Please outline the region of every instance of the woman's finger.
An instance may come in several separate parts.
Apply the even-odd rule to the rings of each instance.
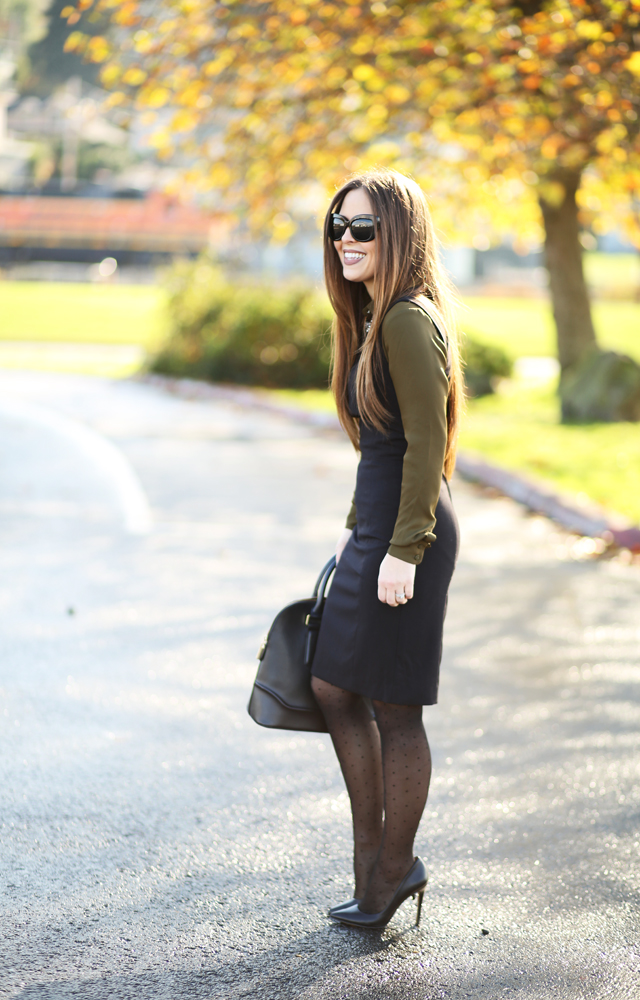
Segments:
[[[397,607],[400,602],[399,601],[397,595],[400,589],[395,586],[390,586],[392,587],[387,587],[387,603],[393,607]]]
[[[406,583],[404,587],[405,596],[408,601],[414,596],[414,586],[413,581]]]

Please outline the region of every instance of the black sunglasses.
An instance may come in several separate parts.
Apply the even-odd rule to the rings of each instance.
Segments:
[[[329,229],[330,236],[333,241],[337,241],[341,240],[348,228],[354,240],[360,242],[368,242],[375,239],[376,232],[380,227],[380,218],[372,215],[357,215],[350,220],[339,214],[332,213]]]

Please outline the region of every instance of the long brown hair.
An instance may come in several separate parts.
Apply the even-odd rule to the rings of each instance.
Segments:
[[[395,300],[404,296],[421,297],[426,309],[432,311],[448,340],[450,361],[449,390],[447,404],[448,436],[444,467],[448,480],[454,471],[458,425],[464,396],[454,310],[455,295],[440,260],[437,240],[425,196],[416,182],[395,170],[376,169],[354,176],[337,191],[328,209],[324,230],[324,265],[326,286],[335,315],[333,327],[332,385],[340,421],[357,450],[359,443],[359,423],[349,413],[347,399],[348,376],[358,353],[357,400],[361,417],[383,432],[389,417],[379,390],[382,359],[381,327],[384,317]],[[371,323],[365,336],[364,329],[364,310],[371,301],[364,283],[344,279],[342,265],[331,239],[330,226],[331,214],[339,211],[347,192],[363,188],[369,197],[373,213],[382,220],[376,236],[377,256]]]

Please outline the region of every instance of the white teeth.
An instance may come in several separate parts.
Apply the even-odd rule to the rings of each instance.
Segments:
[[[362,259],[366,256],[365,254],[351,251],[345,251],[344,256],[345,260],[351,260],[353,261],[357,260]]]

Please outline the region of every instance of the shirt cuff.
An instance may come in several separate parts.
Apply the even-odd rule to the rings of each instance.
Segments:
[[[421,564],[425,549],[430,548],[432,543],[436,541],[436,536],[432,533],[428,533],[419,541],[406,546],[402,546],[391,544],[388,550],[388,554],[403,561],[416,565]]]

